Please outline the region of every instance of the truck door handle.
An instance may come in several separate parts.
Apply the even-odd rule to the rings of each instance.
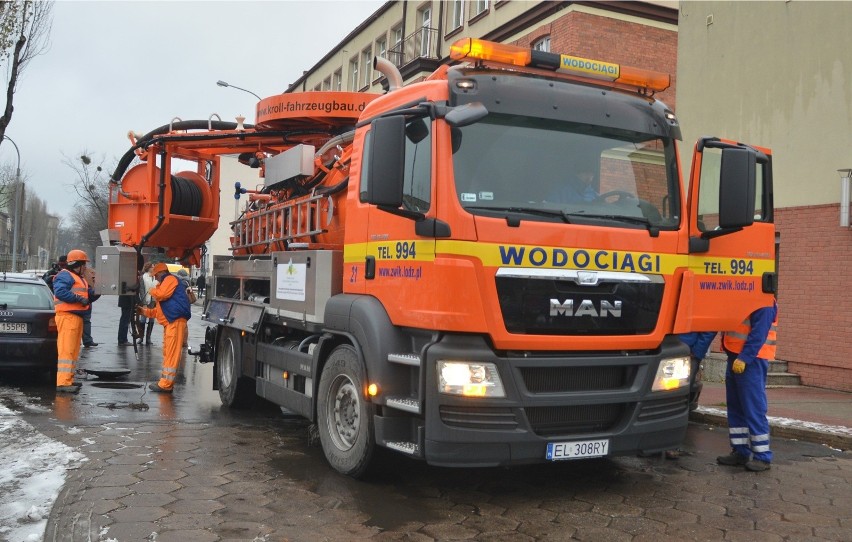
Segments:
[[[367,256],[365,263],[365,279],[371,280],[375,278],[376,265],[376,261],[374,256]]]

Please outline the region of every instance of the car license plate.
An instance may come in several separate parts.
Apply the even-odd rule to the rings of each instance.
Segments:
[[[551,461],[573,459],[590,458],[606,456],[608,452],[609,439],[603,439],[601,440],[575,441],[573,442],[556,442],[547,444],[546,459]]]
[[[0,322],[0,333],[27,333],[28,331],[26,323],[20,323]]]

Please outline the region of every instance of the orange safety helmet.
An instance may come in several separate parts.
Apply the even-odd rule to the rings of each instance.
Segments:
[[[75,267],[81,264],[89,261],[87,254],[83,251],[78,249],[70,250],[67,256],[67,265],[70,267]]]
[[[168,268],[166,264],[162,262],[159,262],[155,264],[151,270],[151,274],[155,276],[161,273],[165,272],[169,272]]]

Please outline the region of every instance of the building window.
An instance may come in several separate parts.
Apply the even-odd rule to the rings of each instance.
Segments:
[[[425,6],[418,11],[418,19],[420,23],[420,32],[419,57],[428,57],[431,46],[431,32],[430,32],[432,23],[431,19],[432,15],[432,11],[431,6]]]
[[[350,59],[349,65],[350,77],[349,90],[354,91],[359,91],[359,71],[358,60],[357,56]]]
[[[551,52],[550,36],[548,35],[539,38],[533,42],[532,47],[533,50],[541,51],[546,52]]]
[[[451,32],[461,27],[464,19],[464,0],[453,0],[448,11],[448,31]]]
[[[372,68],[372,51],[370,47],[361,52],[361,66],[362,72],[361,87],[365,87],[369,86],[372,80],[373,69]]]
[[[332,85],[332,90],[337,91],[342,91],[342,71],[343,70],[339,69],[334,72],[333,76]]]
[[[328,77],[323,81],[322,88],[323,91],[331,90],[331,77]]]
[[[475,18],[477,16],[487,11],[489,7],[489,0],[472,0],[472,9],[471,18]]]
[[[404,60],[403,47],[403,30],[401,25],[398,25],[391,30],[391,49],[395,54],[390,58],[397,66],[401,66]]]
[[[314,88],[313,90],[316,91],[321,91],[321,83],[318,83]]]

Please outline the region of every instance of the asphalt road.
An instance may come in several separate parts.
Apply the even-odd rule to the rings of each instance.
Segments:
[[[633,457],[569,462],[505,469],[440,469],[393,454],[381,454],[378,471],[367,481],[356,481],[340,475],[327,466],[306,422],[271,407],[236,413],[220,407],[217,392],[210,390],[212,367],[184,359],[174,395],[146,393],[144,384],[158,378],[162,329],[155,331],[155,347],[141,347],[138,362],[132,348],[115,346],[118,310],[109,298],[95,304],[94,336],[103,345],[85,351],[80,368],[126,368],[132,372],[120,381],[110,382],[88,377],[79,395],[57,400],[51,388],[13,381],[0,383],[0,399],[40,432],[84,454],[89,460],[69,472],[48,520],[45,540],[182,541],[468,540],[487,541],[578,540],[634,541],[699,540],[852,540],[852,455],[814,444],[781,439],[771,442],[776,456],[772,470],[760,474],[716,465],[715,457],[728,451],[726,430],[709,425],[691,423],[680,459]],[[190,344],[199,342],[204,332],[197,309],[190,328]]]

